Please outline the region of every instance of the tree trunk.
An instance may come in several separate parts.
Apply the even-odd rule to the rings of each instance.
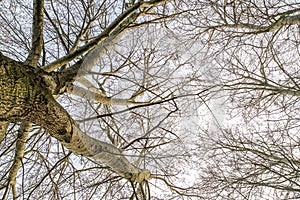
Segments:
[[[130,163],[121,153],[119,149],[112,145],[104,142],[99,141],[83,133],[76,125],[74,121],[65,109],[53,98],[52,94],[55,89],[55,77],[51,78],[51,74],[47,73],[40,69],[31,67],[15,61],[0,54],[0,121],[4,122],[7,121],[15,122],[22,121],[28,121],[41,126],[57,139],[65,146],[74,153],[93,158],[103,162],[112,168],[115,172],[124,177],[136,182],[140,182],[149,178],[150,174],[148,170],[141,170]]]

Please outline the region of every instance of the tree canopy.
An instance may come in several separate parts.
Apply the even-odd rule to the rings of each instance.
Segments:
[[[1,0],[0,6],[0,198],[5,199],[294,199],[300,198],[299,174],[300,156],[298,115],[300,90],[299,79],[300,4],[295,0],[230,1],[226,0],[132,0],[128,1],[94,0],[43,0],[23,1]]]

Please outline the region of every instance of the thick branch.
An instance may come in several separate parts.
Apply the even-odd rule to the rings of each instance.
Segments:
[[[278,21],[277,20],[274,24],[270,25],[269,30],[269,32],[273,32],[277,30],[283,26],[295,25],[299,25],[300,23],[300,15],[295,15],[293,16],[287,16],[281,17]]]
[[[103,162],[109,166],[117,173],[121,176],[133,180],[131,181],[140,182],[149,178],[150,174],[149,171],[141,170],[131,164],[121,152],[119,149],[112,145],[95,139],[87,135],[80,130],[77,126],[73,120],[65,110],[51,97],[47,97],[47,101],[48,103],[47,107],[36,111],[36,117],[31,118],[32,121],[40,125],[47,130],[50,134],[61,142],[65,146],[70,150],[75,153],[83,156],[90,157],[98,161]]]
[[[167,2],[169,0],[154,0],[150,1],[140,1],[134,4],[130,7],[113,21],[100,35],[93,40],[87,44],[79,48],[75,51],[73,51],[65,56],[55,61],[44,68],[45,71],[50,72],[56,69],[61,66],[66,64],[90,51],[92,52],[87,54],[83,60],[83,66],[81,74],[85,74],[86,71],[89,71],[91,66],[94,66],[95,62],[97,62],[99,58],[124,32],[133,22],[135,22],[139,15],[141,15],[143,11],[147,8],[151,8],[163,2]],[[91,50],[95,48],[95,51],[91,51]]]
[[[271,32],[273,32],[284,26],[295,25],[300,25],[300,15],[296,15],[292,16],[283,16],[273,23],[269,25],[259,25],[247,23],[231,24],[223,24],[214,26],[210,26],[209,29],[227,28],[234,29],[245,29],[252,30],[258,33]]]
[[[31,123],[27,122],[23,122],[20,127],[18,133],[18,137],[16,145],[14,160],[13,164],[10,170],[8,180],[12,188],[14,197],[17,197],[15,189],[16,187],[16,180],[18,171],[21,165],[22,160],[24,156],[24,152],[26,145],[26,144],[28,137],[29,132],[32,125]]]
[[[78,86],[72,85],[70,85],[67,89],[66,91],[71,94],[87,99],[96,101],[103,104],[108,105],[142,105],[149,104],[149,102],[137,102],[126,99],[115,98],[111,98],[98,93],[93,92],[85,89]]]
[[[50,64],[44,68],[45,71],[50,72],[65,64],[66,64],[78,57],[93,49],[101,43],[104,43],[106,47],[107,46],[113,42],[117,36],[121,33],[134,21],[135,21],[138,15],[136,12],[141,7],[140,3],[136,3],[131,7],[115,19],[100,35],[93,40],[87,44],[79,48],[75,51],[72,52]]]
[[[73,152],[77,154],[93,158],[94,159],[103,162],[113,169],[113,171],[117,173],[121,176],[125,178],[129,179],[135,182],[141,182],[148,179],[150,176],[150,172],[147,170],[142,170],[132,165],[125,157],[120,150],[113,145],[108,143],[97,140],[85,134],[73,123],[73,128],[72,135],[69,142],[63,142],[62,140],[63,145]],[[52,135],[56,138],[57,132],[52,131]]]
[[[43,44],[43,28],[44,22],[43,24],[44,18],[44,0],[34,0],[33,5],[33,18],[32,37],[32,46],[26,61],[25,60],[25,64],[28,64],[32,66],[37,66],[39,59],[41,55]]]

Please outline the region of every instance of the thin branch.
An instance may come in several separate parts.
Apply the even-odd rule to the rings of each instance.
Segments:
[[[61,58],[48,65],[44,68],[45,71],[50,72],[65,64],[66,64],[89,51],[93,49],[97,46],[102,43],[106,43],[115,38],[116,37],[128,27],[128,25],[132,23],[137,18],[138,14],[136,13],[138,9],[139,9],[141,5],[140,3],[136,3],[136,4],[117,17],[106,29],[93,40],[87,44],[83,46]]]
[[[89,67],[94,65],[94,63],[98,60],[99,56],[109,48],[130,26],[146,9],[149,9],[163,2],[167,2],[169,0],[153,0],[148,2],[140,1],[134,4],[126,10],[113,21],[105,30],[89,43],[79,48],[75,51],[71,52],[65,56],[51,63],[44,68],[45,71],[50,72],[56,69],[61,66],[66,64],[90,51],[91,52],[87,54],[83,60],[84,61],[83,65],[85,65],[88,67],[83,67],[82,74],[85,74],[85,71],[89,71]],[[95,47],[97,47],[97,51],[92,51]]]

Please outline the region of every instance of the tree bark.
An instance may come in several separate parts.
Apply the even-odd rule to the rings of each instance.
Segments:
[[[9,121],[13,122],[24,121],[28,121],[41,126],[57,139],[65,146],[74,153],[93,158],[105,163],[121,176],[130,179],[135,182],[141,182],[148,179],[150,175],[149,171],[140,169],[132,165],[121,152],[119,149],[112,145],[95,139],[82,132],[76,125],[73,119],[63,107],[54,99],[52,94],[58,84],[55,81],[57,76],[54,73],[50,74],[38,68],[34,68],[13,60],[0,54],[0,121]]]

